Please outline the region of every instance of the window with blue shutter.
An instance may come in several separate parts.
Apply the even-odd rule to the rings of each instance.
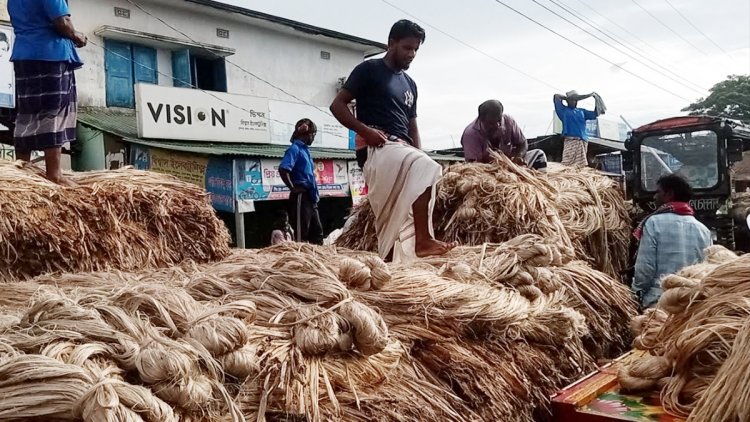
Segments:
[[[105,48],[106,101],[108,107],[135,108],[135,98],[134,83],[145,83],[158,84],[157,54],[155,49],[141,45],[110,40],[105,40]]]
[[[173,86],[178,87],[194,88],[211,91],[223,92],[227,92],[226,62],[224,58],[206,57],[193,55],[189,50],[172,51]]]

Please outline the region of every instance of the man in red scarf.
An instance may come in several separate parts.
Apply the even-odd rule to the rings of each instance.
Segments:
[[[658,209],[640,223],[633,235],[640,241],[635,266],[635,276],[632,288],[639,298],[643,309],[653,307],[658,301],[662,293],[660,281],[663,276],[675,273],[685,267],[702,261],[704,257],[704,250],[712,244],[711,234],[707,227],[694,218],[694,212],[689,203],[692,196],[692,190],[688,182],[679,176],[672,174],[658,179],[655,199]]]

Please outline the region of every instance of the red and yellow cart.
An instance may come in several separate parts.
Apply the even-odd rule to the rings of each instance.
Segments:
[[[684,422],[684,419],[669,415],[661,405],[658,392],[653,392],[641,395],[635,395],[622,393],[617,379],[617,373],[620,366],[641,355],[641,352],[630,352],[560,391],[552,397],[553,420],[560,422],[601,422],[624,421],[647,422]]]

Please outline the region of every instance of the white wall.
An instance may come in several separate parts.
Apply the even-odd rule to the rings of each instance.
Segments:
[[[159,4],[142,1],[144,8],[187,34],[198,42],[235,49],[236,53],[228,58],[232,62],[311,104],[319,106],[328,106],[335,95],[337,79],[348,75],[353,68],[363,60],[363,52],[340,46],[321,37],[311,39],[252,25],[248,18],[236,14],[226,13],[217,14],[214,9],[179,1],[161,0]],[[95,30],[104,25],[119,27],[151,34],[182,39],[186,38],[134,7],[125,0],[71,0],[70,4],[73,21],[77,29],[85,33],[96,44],[103,46],[104,41],[93,34]],[[79,100],[82,105],[105,106],[104,49],[91,44],[78,52],[86,64],[77,74]],[[228,92],[288,101],[295,101],[289,96],[251,76],[227,62]],[[160,48],[158,55],[159,71],[171,76],[171,51]],[[130,9],[131,19],[118,18],[114,15],[114,6]],[[216,37],[216,28],[229,29],[230,40]],[[172,86],[171,78],[159,75],[159,85]],[[331,52],[331,60],[325,60],[320,58],[320,50]]]

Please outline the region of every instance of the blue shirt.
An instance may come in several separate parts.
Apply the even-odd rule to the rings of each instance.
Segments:
[[[403,71],[395,72],[386,65],[383,59],[373,59],[361,63],[354,69],[344,85],[344,89],[348,90],[356,99],[357,111],[357,117],[363,124],[377,128],[402,139],[410,141],[409,132],[410,120],[417,117],[417,86],[413,79]]]
[[[588,140],[588,136],[586,132],[586,120],[594,120],[598,117],[596,112],[578,108],[572,108],[564,105],[560,98],[555,97],[554,101],[555,111],[562,122],[563,126],[562,136],[579,138],[583,140]]]
[[[280,164],[279,168],[290,172],[292,183],[295,185],[303,186],[308,192],[313,203],[318,203],[320,198],[314,171],[314,163],[310,153],[309,148],[305,143],[299,140],[294,140],[293,144],[288,148]]]
[[[712,237],[708,228],[691,216],[685,216],[672,213],[666,213],[650,216],[644,225],[643,232],[636,258],[635,271],[635,278],[631,288],[641,296],[641,303],[644,308],[652,307],[657,303],[662,293],[660,280],[663,276],[676,273],[685,267],[695,264],[703,260],[704,256],[704,250],[712,245]]]
[[[11,61],[33,60],[40,61],[66,62],[81,66],[82,62],[76,51],[73,41],[62,36],[55,30],[53,22],[60,17],[70,15],[66,0],[8,0],[8,10],[15,35],[15,41]]]

